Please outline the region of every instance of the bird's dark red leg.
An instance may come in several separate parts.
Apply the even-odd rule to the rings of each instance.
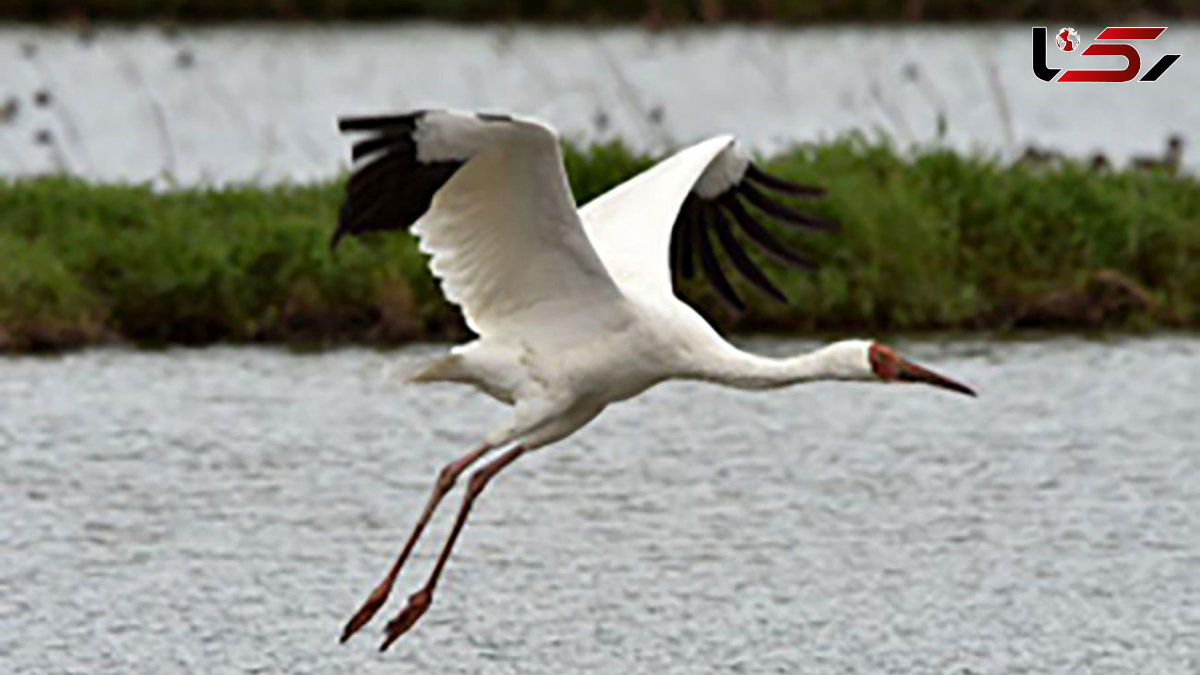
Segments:
[[[429,607],[438,580],[451,554],[455,542],[467,519],[474,500],[494,476],[524,453],[527,449],[519,444],[472,474],[459,511],[457,518],[426,584],[409,598],[407,606],[389,622],[385,631],[385,638],[380,648],[382,652],[415,624]]]
[[[441,500],[453,487],[459,475],[491,449],[490,445],[484,444],[475,450],[446,465],[439,473],[430,496],[421,515],[405,545],[385,577],[373,590],[366,601],[346,625],[340,639],[343,643],[371,619],[387,599],[400,571]]]

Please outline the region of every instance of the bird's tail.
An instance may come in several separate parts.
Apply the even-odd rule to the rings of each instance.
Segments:
[[[410,384],[436,382],[450,380],[453,373],[459,357],[453,354],[439,354],[435,356],[428,355],[404,357],[390,362],[383,368],[383,379],[387,382],[401,384]]]

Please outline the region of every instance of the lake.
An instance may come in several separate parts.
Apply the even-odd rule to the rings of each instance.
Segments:
[[[380,378],[384,363],[430,347],[384,352],[350,348],[312,354],[243,347],[146,351],[95,349],[52,358],[0,357],[0,663],[8,673],[685,673],[1191,673],[1200,670],[1200,557],[1199,338],[1171,335],[1153,338],[901,341],[899,350],[977,388],[977,401],[922,387],[824,383],[770,393],[735,392],[695,383],[667,384],[609,410],[576,437],[521,459],[483,494],[425,620],[384,656],[375,651],[384,616],[343,647],[337,635],[405,538],[438,468],[476,443],[505,410],[463,387],[403,387]],[[447,500],[384,613],[394,613],[425,576],[455,511],[456,498]],[[789,354],[813,348],[813,342],[755,340],[745,346],[762,353]]]
[[[511,111],[541,117],[581,144],[622,138],[637,148],[656,152],[729,131],[755,150],[768,152],[853,131],[888,135],[900,146],[936,144],[1013,159],[1031,144],[1084,157],[1101,150],[1119,165],[1136,156],[1160,156],[1169,134],[1183,135],[1185,166],[1200,168],[1200,154],[1194,148],[1200,117],[1200,24],[1178,24],[1141,50],[1144,71],[1167,52],[1184,55],[1155,83],[1048,85],[1032,75],[1029,25],[687,29],[653,34],[634,28],[459,27],[420,24],[307,25],[188,28],[169,33],[154,27],[103,27],[87,40],[65,29],[0,26],[0,106],[10,99],[16,107],[7,123],[0,117],[0,177],[61,170],[95,179],[147,181],[169,186],[244,181],[307,181],[332,177],[348,163],[348,146],[335,130],[337,116],[435,107]],[[1065,54],[1049,47],[1051,67],[1120,68],[1123,59]],[[1087,42],[1101,27],[1078,27]],[[45,106],[35,104],[38,91],[50,97]]]

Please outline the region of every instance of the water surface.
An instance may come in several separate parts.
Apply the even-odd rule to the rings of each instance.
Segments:
[[[381,620],[344,647],[336,643],[343,622],[379,577],[414,519],[437,468],[474,444],[505,410],[464,388],[402,388],[379,380],[384,354],[352,348],[309,356],[251,347],[141,352],[101,349],[55,358],[0,358],[0,670],[12,673],[693,673],[1192,673],[1200,670],[1200,398],[1200,339],[1165,337],[1100,341],[902,343],[899,348],[977,387],[979,400],[913,387],[827,384],[762,394],[691,384],[668,384],[611,409],[575,438],[525,458],[497,479],[481,499],[426,619],[385,656],[375,652]],[[419,584],[450,521],[457,499],[448,500],[399,588],[401,597]],[[757,342],[753,349],[782,354],[808,349],[808,342]]]

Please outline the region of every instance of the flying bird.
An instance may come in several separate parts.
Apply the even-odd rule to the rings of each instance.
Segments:
[[[570,192],[557,132],[539,121],[506,115],[421,110],[404,115],[342,118],[340,130],[359,136],[352,146],[353,167],[331,247],[344,237],[373,231],[408,230],[417,237],[447,300],[459,306],[476,338],[424,363],[409,374],[410,381],[465,383],[512,407],[511,417],[483,437],[479,446],[442,468],[411,534],[389,571],[346,625],[341,638],[344,643],[379,611],[434,511],[462,473],[490,453],[499,453],[471,475],[457,517],[427,581],[386,626],[382,651],[412,627],[427,610],[454,545],[479,494],[496,474],[525,454],[568,437],[595,418],[609,404],[630,398],[667,379],[699,380],[745,389],[764,390],[823,380],[924,383],[974,396],[970,388],[902,358],[881,343],[847,339],[792,358],[766,358],[735,348],[675,292],[675,279],[703,275],[719,296],[738,309],[744,304],[716,253],[722,249],[731,268],[753,288],[781,301],[786,297],[745,250],[748,243],[782,264],[812,265],[759,222],[764,218],[815,231],[834,231],[837,224],[791,208],[781,198],[819,198],[823,190],[793,183],[763,172],[729,136],[717,136],[683,150],[578,209]]]

